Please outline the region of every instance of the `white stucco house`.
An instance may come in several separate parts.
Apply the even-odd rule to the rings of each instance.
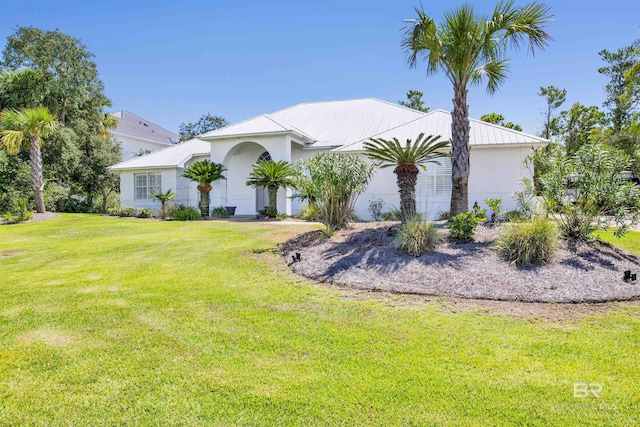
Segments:
[[[202,135],[195,139],[114,165],[111,169],[119,171],[121,179],[121,206],[158,207],[147,195],[149,191],[173,189],[177,194],[176,204],[197,206],[199,196],[195,184],[181,177],[182,171],[192,162],[206,158],[227,166],[226,179],[215,183],[211,195],[211,206],[235,206],[237,215],[252,215],[266,206],[268,201],[263,190],[250,188],[245,183],[253,164],[259,159],[285,160],[291,162],[308,158],[322,151],[331,151],[363,157],[363,143],[372,137],[390,139],[395,137],[402,141],[415,138],[421,133],[437,135],[446,140],[451,139],[451,113],[441,110],[435,110],[425,113],[377,99],[368,98],[351,100],[303,103],[272,113],[254,117]],[[472,119],[470,124],[471,170],[469,189],[470,205],[477,201],[482,205],[486,197],[501,197],[505,209],[514,208],[512,193],[520,188],[519,180],[531,172],[522,163],[533,147],[548,144],[546,139]],[[420,171],[417,188],[417,209],[432,218],[449,209],[451,190],[451,161],[445,158],[440,165],[429,164],[427,173]],[[384,199],[386,211],[392,206],[399,207],[399,196],[392,168],[377,171],[368,188],[360,197],[356,206],[356,214],[363,219],[369,219],[368,205],[371,199]],[[300,203],[292,198],[292,190],[280,190],[278,197],[278,208],[290,215],[297,213]]]
[[[113,141],[120,143],[122,152],[122,160],[125,161],[143,154],[149,153],[169,147],[178,143],[178,135],[143,118],[125,110],[110,113],[119,120],[116,128],[110,131]]]

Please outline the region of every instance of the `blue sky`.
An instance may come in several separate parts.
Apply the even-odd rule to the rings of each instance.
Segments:
[[[0,37],[2,44],[18,25],[60,30],[81,39],[95,55],[97,66],[114,110],[126,109],[176,132],[181,122],[194,121],[207,112],[224,117],[233,122],[286,107],[300,102],[371,97],[397,102],[410,89],[422,90],[427,106],[451,110],[452,88],[444,76],[426,77],[422,68],[409,69],[399,47],[404,19],[411,18],[419,1],[387,0],[247,1],[121,1],[6,1],[0,14]],[[512,52],[510,79],[495,96],[487,96],[482,88],[471,90],[469,97],[470,113],[472,117],[495,111],[532,133],[539,131],[544,103],[536,94],[540,86],[554,85],[568,90],[568,105],[578,101],[588,105],[602,105],[605,80],[596,72],[602,63],[597,53],[602,49],[614,50],[640,38],[640,1],[602,0],[547,1],[556,17],[548,29],[554,40],[546,50],[533,57],[523,52]],[[422,5],[427,13],[439,20],[443,13],[461,2],[423,0]],[[495,1],[473,1],[477,11],[489,13]]]

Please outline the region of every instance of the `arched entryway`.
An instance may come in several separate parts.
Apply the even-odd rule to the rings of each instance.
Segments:
[[[236,207],[236,215],[252,215],[265,207],[259,207],[262,203],[263,198],[268,202],[268,197],[265,190],[252,188],[246,185],[246,181],[252,170],[254,164],[260,159],[271,159],[271,155],[263,145],[250,141],[246,141],[236,145],[224,156],[223,163],[227,169],[226,178],[225,182],[221,183],[224,187],[221,194],[223,200],[226,200],[226,206]]]

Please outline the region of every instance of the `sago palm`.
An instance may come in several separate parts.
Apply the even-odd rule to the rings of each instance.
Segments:
[[[394,172],[397,177],[397,183],[399,191],[402,217],[402,222],[405,223],[416,215],[416,205],[415,188],[420,167],[425,171],[427,163],[439,163],[437,159],[449,156],[448,152],[441,151],[449,147],[449,141],[438,141],[440,137],[431,135],[426,137],[422,132],[414,143],[408,138],[404,147],[395,137],[391,140],[379,139],[372,139],[364,143],[365,153],[369,158],[380,162],[379,167],[384,168],[394,167]]]
[[[277,213],[277,192],[279,188],[291,187],[293,184],[292,179],[295,174],[295,170],[291,164],[283,160],[277,162],[271,161],[258,161],[254,166],[245,184],[252,187],[264,187],[268,189],[269,203],[268,209],[272,213]]]
[[[222,175],[227,169],[221,164],[205,160],[204,160],[193,163],[185,169],[183,176],[192,180],[192,181],[199,182],[197,188],[200,193],[200,206],[202,217],[209,217],[210,201],[210,193],[212,189],[212,183],[221,179],[227,179]]]
[[[22,149],[29,150],[30,158],[31,180],[37,212],[45,213],[45,205],[43,195],[44,184],[41,151],[41,138],[52,135],[56,131],[57,122],[54,116],[44,107],[17,110],[9,109],[0,112],[0,148],[10,154],[16,154]]]
[[[421,9],[416,8],[417,17],[408,21],[402,41],[409,65],[415,67],[421,60],[427,63],[427,75],[442,71],[452,83],[454,92],[452,122],[452,195],[450,212],[452,216],[468,211],[468,180],[470,171],[469,124],[467,99],[468,85],[481,85],[486,80],[486,91],[492,95],[506,79],[508,68],[508,61],[505,57],[508,47],[518,49],[526,42],[532,55],[538,49],[543,49],[551,38],[544,29],[552,18],[546,5],[534,2],[518,7],[513,0],[499,1],[490,17],[476,14],[471,5],[465,5],[445,13],[443,22],[439,25]]]

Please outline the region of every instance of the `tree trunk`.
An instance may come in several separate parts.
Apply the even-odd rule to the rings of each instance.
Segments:
[[[397,184],[399,189],[402,220],[403,225],[416,215],[416,202],[415,191],[419,169],[414,165],[399,165],[395,170],[397,177]]]
[[[202,191],[201,194],[200,207],[201,211],[201,215],[204,217],[209,217],[210,211],[209,209],[210,205],[210,193],[206,191]]]
[[[46,211],[43,195],[44,182],[43,178],[42,161],[39,140],[37,136],[31,137],[30,148],[30,156],[31,178],[32,187],[34,191],[34,196],[36,207],[36,212],[41,213],[47,212]]]
[[[269,186],[268,188],[269,202],[269,210],[273,212],[273,213],[277,213],[277,195],[278,187]]]
[[[468,114],[468,106],[466,102],[467,90],[465,87],[459,87],[455,86],[454,93],[452,119],[452,192],[450,210],[450,217],[469,211],[468,190],[468,183],[470,171],[469,125]]]
[[[106,189],[102,188],[100,190],[102,197],[102,208],[101,210],[104,215],[107,211],[107,201],[108,196],[111,192],[110,190],[107,194]]]

